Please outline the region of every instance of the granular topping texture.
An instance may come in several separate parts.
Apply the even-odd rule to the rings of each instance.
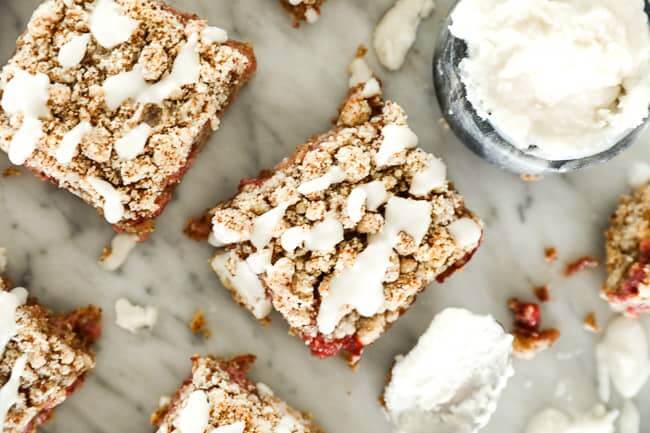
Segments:
[[[180,13],[155,0],[46,0],[33,14],[25,31],[18,39],[15,53],[0,74],[2,105],[0,112],[0,147],[16,165],[24,165],[41,177],[73,193],[100,210],[116,230],[134,233],[144,237],[152,228],[152,222],[170,199],[173,186],[179,182],[198,150],[220,123],[220,117],[255,70],[255,60],[251,46],[228,39],[226,32],[191,15]]]

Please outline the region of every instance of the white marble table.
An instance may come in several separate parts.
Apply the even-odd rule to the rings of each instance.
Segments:
[[[625,173],[633,160],[650,160],[649,135],[616,161],[582,172],[526,183],[479,160],[438,124],[440,116],[431,81],[431,62],[438,26],[453,1],[441,0],[433,17],[422,25],[417,43],[400,73],[381,71],[371,53],[370,62],[385,80],[387,94],[405,107],[424,147],[447,160],[450,175],[471,206],[487,223],[485,244],[465,271],[441,286],[432,287],[381,341],[368,350],[357,372],[352,372],[340,359],[314,360],[300,341],[287,335],[285,324],[277,318],[268,329],[260,327],[246,312],[235,306],[207,266],[211,248],[186,239],[181,231],[186,218],[234,192],[238,179],[275,163],[311,134],[326,129],[346,89],[345,70],[359,42],[369,43],[373,27],[392,0],[330,0],[319,24],[294,30],[274,0],[181,0],[173,4],[199,14],[238,37],[254,42],[259,60],[259,72],[226,117],[223,124],[184,181],[150,241],[138,247],[120,273],[105,273],[95,264],[98,255],[113,233],[95,212],[80,201],[28,175],[0,180],[0,244],[11,249],[10,275],[51,306],[63,309],[86,303],[99,304],[105,311],[105,334],[99,346],[98,366],[81,392],[64,405],[53,422],[42,430],[52,433],[149,432],[148,417],[160,395],[170,393],[189,372],[189,357],[194,353],[232,354],[251,351],[260,357],[252,375],[268,384],[294,405],[311,411],[328,432],[387,433],[391,431],[377,402],[387,370],[396,354],[409,350],[435,313],[447,306],[464,306],[477,312],[490,313],[508,325],[511,319],[504,302],[512,295],[532,298],[531,286],[550,282],[554,300],[544,307],[546,324],[559,326],[563,335],[557,346],[530,362],[516,362],[516,373],[485,433],[519,433],[532,413],[546,405],[583,411],[596,402],[593,348],[596,337],[581,328],[585,312],[596,311],[602,323],[611,314],[597,295],[603,276],[602,270],[585,272],[567,280],[561,276],[562,263],[583,254],[603,255],[602,234],[618,197],[626,188]],[[160,308],[159,322],[153,332],[134,336],[115,326],[113,303],[119,297]],[[4,63],[13,50],[14,41],[39,0],[0,0],[0,57]],[[191,336],[186,323],[198,307],[204,308],[213,337],[206,341]],[[637,401],[643,412],[643,424],[650,427],[650,386],[645,387]],[[550,266],[543,261],[543,247],[556,245],[561,260]],[[10,164],[2,154],[0,170]]]

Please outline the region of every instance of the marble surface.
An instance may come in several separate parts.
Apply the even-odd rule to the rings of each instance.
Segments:
[[[579,411],[596,402],[593,347],[597,337],[582,330],[582,317],[594,310],[602,323],[611,315],[598,296],[603,270],[587,271],[568,279],[562,276],[562,264],[583,254],[603,255],[602,232],[620,194],[627,190],[626,173],[633,160],[650,160],[647,135],[622,156],[608,164],[577,173],[552,177],[528,184],[481,161],[462,146],[441,124],[431,78],[431,62],[438,26],[453,1],[440,0],[434,16],[422,24],[416,45],[402,70],[392,74],[380,68],[371,52],[370,62],[385,80],[387,95],[404,105],[423,146],[446,159],[451,177],[474,210],[486,220],[486,242],[468,268],[444,284],[431,287],[385,337],[368,350],[357,371],[352,371],[339,359],[321,361],[311,358],[300,341],[287,335],[285,323],[277,317],[268,328],[260,327],[248,313],[235,306],[206,264],[212,249],[184,238],[181,230],[186,219],[234,192],[238,179],[275,163],[311,134],[326,129],[346,89],[345,70],[359,42],[369,43],[373,27],[392,0],[330,0],[319,24],[294,30],[274,0],[178,0],[174,5],[200,14],[237,37],[254,42],[259,60],[259,73],[242,95],[185,179],[149,242],[138,246],[123,269],[115,274],[102,271],[95,261],[112,236],[111,228],[81,201],[27,175],[0,179],[0,244],[10,249],[10,275],[53,308],[64,309],[92,302],[105,309],[105,334],[99,346],[98,364],[83,390],[63,406],[53,422],[42,430],[50,433],[151,432],[147,419],[160,395],[172,392],[189,371],[189,357],[195,353],[233,354],[250,351],[259,357],[252,376],[267,383],[292,404],[310,411],[328,432],[387,433],[391,431],[376,400],[394,356],[411,348],[434,314],[447,306],[461,306],[492,315],[508,325],[511,320],[505,301],[514,295],[532,299],[531,287],[550,282],[554,301],[544,306],[545,324],[559,326],[563,337],[553,349],[528,362],[516,361],[516,373],[485,433],[519,433],[533,412],[548,405]],[[160,319],[153,332],[132,335],[114,325],[114,301],[120,297],[159,307]],[[12,53],[14,41],[39,0],[0,0],[0,56],[3,62]],[[204,308],[213,337],[206,341],[191,335],[186,324],[197,308]],[[646,426],[650,426],[650,386],[646,386],[637,399]],[[551,245],[557,247],[560,261],[550,266],[543,261],[543,248]],[[7,157],[0,155],[0,170],[8,166]],[[650,332],[650,319],[643,322]]]

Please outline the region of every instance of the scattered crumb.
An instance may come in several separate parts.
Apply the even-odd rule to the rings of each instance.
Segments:
[[[128,300],[121,298],[116,301],[115,307],[116,315],[116,325],[132,333],[136,333],[140,329],[145,328],[152,329],[157,320],[158,313],[157,308],[150,306],[146,306],[144,307],[131,304]]]
[[[130,252],[134,249],[139,239],[137,235],[127,234],[118,234],[112,239],[110,247],[105,247],[98,261],[99,265],[105,270],[110,271],[114,271],[120,268],[126,261]]]
[[[207,325],[203,311],[199,309],[194,314],[189,324],[189,328],[193,334],[202,334],[204,339],[208,339],[212,334],[210,330],[205,326]]]
[[[558,256],[557,251],[555,247],[546,247],[544,251],[544,255],[546,262],[551,263],[555,262],[557,260]]]
[[[364,44],[360,44],[357,48],[356,55],[354,55],[358,58],[363,58],[367,54],[368,50],[367,46]]]
[[[600,332],[600,328],[599,326],[594,312],[590,312],[585,316],[584,323],[584,328],[589,331],[595,333],[596,333]]]
[[[532,359],[540,352],[548,348],[557,341],[560,336],[560,332],[555,328],[541,330],[541,311],[539,305],[534,303],[524,303],[515,298],[508,300],[508,307],[514,314],[514,328],[512,332],[515,339],[513,343],[513,351],[514,355],[522,359]]]
[[[13,166],[9,166],[11,167],[7,167],[2,173],[2,176],[6,178],[9,177],[14,177],[23,175],[19,168]]]
[[[187,237],[193,240],[198,241],[204,241],[208,239],[212,228],[212,224],[209,217],[205,215],[197,218],[190,218],[187,222],[183,231]]]
[[[582,270],[591,268],[595,268],[599,266],[599,261],[591,256],[583,256],[575,261],[568,264],[565,269],[565,276],[571,276],[578,272],[582,271]]]
[[[544,178],[540,175],[526,174],[521,174],[520,177],[522,181],[527,182],[535,182],[539,181]]]
[[[537,299],[541,302],[548,302],[550,299],[550,290],[548,285],[543,285],[545,286],[539,286],[534,289],[534,293]]]

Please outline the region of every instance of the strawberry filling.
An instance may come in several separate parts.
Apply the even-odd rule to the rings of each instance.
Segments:
[[[305,341],[310,348],[313,355],[322,359],[334,356],[343,351],[351,357],[359,357],[363,351],[364,346],[355,335],[344,337],[346,338],[335,340],[326,340],[322,334],[320,334],[314,338],[305,338]]]

